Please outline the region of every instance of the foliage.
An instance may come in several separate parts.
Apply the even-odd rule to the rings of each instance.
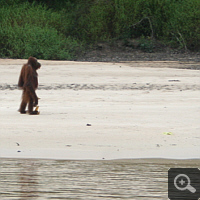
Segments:
[[[70,36],[66,36],[62,33],[61,29],[62,25],[61,19],[59,14],[50,10],[47,10],[47,8],[40,5],[25,3],[18,6],[16,3],[12,6],[7,6],[0,9],[0,18],[1,22],[0,27],[0,56],[3,57],[22,58],[26,58],[31,55],[38,58],[49,59],[74,59],[75,53],[78,46],[78,41]]]
[[[139,45],[138,45],[141,50],[145,52],[152,53],[154,48],[154,45],[152,40],[150,40],[150,38],[141,37],[139,41]]]
[[[154,47],[153,40],[161,40],[175,48],[195,50],[200,50],[200,0],[118,0],[57,0],[53,1],[47,0],[0,0],[0,57],[26,58],[30,55],[45,59],[75,59],[77,52],[82,50],[83,46],[100,41],[108,41],[114,39],[140,39],[140,48],[145,51],[152,52]]]

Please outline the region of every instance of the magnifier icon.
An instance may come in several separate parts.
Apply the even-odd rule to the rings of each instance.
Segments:
[[[191,183],[190,178],[185,174],[180,174],[176,176],[174,180],[174,185],[176,188],[177,189],[182,191],[187,190],[188,190],[192,193],[195,193],[196,191],[196,189],[190,185]],[[187,185],[182,187],[178,186],[178,184],[176,183],[179,183],[181,185]],[[181,177],[183,179],[179,180],[177,180]],[[187,181],[187,182],[183,180],[186,179]]]

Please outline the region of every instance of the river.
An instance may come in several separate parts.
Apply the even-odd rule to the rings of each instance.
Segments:
[[[196,168],[200,166],[200,160],[173,160],[155,159],[119,160],[86,161],[77,161],[73,160],[69,161],[62,160],[12,159],[0,159],[0,199],[4,200],[13,200],[17,199],[24,200],[64,199],[73,199],[77,200],[82,199],[86,200],[115,199],[143,199],[141,200],[148,199],[168,199],[168,170],[172,167],[185,167]]]

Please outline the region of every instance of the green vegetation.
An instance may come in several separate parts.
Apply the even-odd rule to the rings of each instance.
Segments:
[[[141,41],[139,48],[150,53],[153,48],[153,41],[158,40],[174,48],[194,50],[196,51],[200,50],[200,0],[104,0],[56,0],[52,1],[48,0],[0,0],[0,57],[21,58],[26,58],[30,55],[43,59],[57,59],[70,60],[75,59],[76,54],[84,50],[88,45],[96,43],[100,41],[107,41],[137,39]]]

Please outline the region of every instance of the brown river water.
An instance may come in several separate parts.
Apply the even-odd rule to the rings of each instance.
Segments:
[[[68,161],[60,160],[6,159],[0,159],[0,200],[13,200],[17,199],[24,200],[65,199],[85,200],[114,199],[143,199],[168,199],[168,171],[170,167],[196,168],[200,167],[200,160],[174,160],[154,159],[118,160],[112,160],[108,161],[104,160],[100,161]]]

